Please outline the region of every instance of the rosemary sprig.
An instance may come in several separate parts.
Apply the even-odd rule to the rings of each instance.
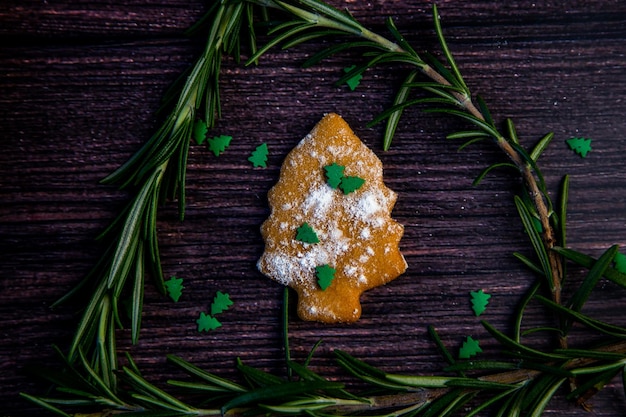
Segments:
[[[223,54],[238,50],[240,23],[244,17],[251,12],[251,6],[242,2],[223,2],[214,5],[207,15],[212,24],[207,36],[206,48],[189,72],[167,117],[153,136],[122,166],[101,181],[106,184],[114,184],[135,194],[127,207],[98,238],[109,244],[100,261],[79,287],[91,289],[91,294],[70,346],[68,357],[71,363],[77,360],[79,350],[93,358],[95,371],[111,389],[115,387],[117,363],[114,326],[123,327],[119,312],[120,297],[128,285],[131,289],[131,337],[134,344],[139,338],[145,276],[148,272],[153,278],[158,289],[164,294],[165,288],[161,266],[156,225],[158,206],[167,200],[178,199],[180,220],[184,219],[186,166],[191,134],[196,118],[201,116],[212,128],[220,114],[218,82]],[[165,102],[171,102],[171,93],[165,96]],[[65,297],[55,304],[66,301],[69,297]]]
[[[582,403],[619,372],[626,373],[626,329],[584,315],[581,309],[602,276],[626,288],[626,275],[610,267],[618,247],[612,246],[598,260],[564,247],[568,178],[564,181],[556,213],[537,162],[554,136],[548,133],[529,151],[521,145],[513,122],[507,119],[505,133],[498,128],[485,102],[471,93],[444,38],[437,7],[433,7],[434,27],[446,62],[427,54],[419,56],[389,18],[386,23],[392,41],[363,27],[354,17],[318,0],[222,0],[213,5],[201,25],[208,24],[207,47],[182,82],[164,98],[171,109],[162,126],[134,156],[103,181],[133,192],[129,205],[102,235],[110,244],[99,263],[70,296],[84,289],[91,292],[67,356],[59,351],[64,370],[39,370],[40,374],[55,385],[57,393],[49,397],[23,396],[57,415],[69,416],[63,409],[98,409],[111,414],[154,416],[207,415],[305,415],[322,417],[330,415],[367,414],[402,416],[448,416],[462,411],[469,404],[477,404],[463,414],[471,417],[490,407],[500,415],[540,415],[557,390],[568,380],[572,388],[568,397]],[[484,321],[484,327],[513,357],[503,361],[455,361],[433,328],[428,329],[449,367],[432,376],[389,374],[341,351],[335,351],[337,364],[350,374],[376,389],[376,395],[353,394],[344,384],[328,381],[307,367],[316,347],[302,365],[294,362],[290,355],[287,329],[288,317],[283,317],[286,376],[271,374],[238,362],[247,385],[223,379],[170,354],[168,360],[189,374],[190,381],[169,381],[169,385],[200,397],[197,403],[183,400],[147,381],[130,356],[122,367],[117,356],[115,326],[122,326],[119,310],[120,297],[126,286],[131,290],[131,341],[138,342],[146,272],[153,276],[159,289],[164,290],[156,230],[158,203],[178,198],[180,217],[184,217],[184,188],[187,156],[192,125],[200,114],[211,128],[220,114],[218,81],[223,54],[239,54],[241,32],[248,29],[252,53],[246,64],[256,63],[273,46],[288,48],[326,36],[340,41],[307,59],[308,66],[340,52],[357,49],[363,51],[364,62],[345,75],[338,83],[382,63],[410,69],[390,108],[375,118],[372,124],[387,120],[384,141],[385,150],[389,147],[403,111],[416,104],[432,105],[426,111],[442,113],[462,119],[472,125],[472,130],[451,133],[447,138],[464,140],[462,147],[487,139],[493,140],[509,160],[489,166],[475,179],[477,184],[496,168],[513,166],[524,180],[525,192],[514,200],[537,260],[515,254],[539,279],[519,304],[512,338]],[[541,329],[522,331],[524,314],[531,301],[539,302],[556,315],[559,348],[543,351],[522,343],[522,337]],[[561,299],[565,258],[589,269],[589,273],[566,304]],[[567,335],[574,321],[603,337],[604,346],[592,349],[568,347]],[[257,49],[253,24],[257,10],[266,21],[270,11],[285,19],[270,29],[271,41]],[[550,299],[539,295],[541,281],[549,289]],[[425,96],[411,97],[419,89]]]
[[[573,398],[583,393],[591,386],[609,380],[626,365],[626,341],[609,347],[590,350],[571,349],[558,350],[551,354],[531,357],[521,356],[516,360],[503,362],[483,361],[464,362],[447,367],[445,372],[460,371],[475,374],[470,376],[432,376],[391,374],[370,365],[342,351],[335,351],[337,363],[348,372],[377,389],[376,395],[352,395],[342,383],[330,382],[304,365],[289,361],[288,365],[295,378],[291,380],[239,363],[238,368],[248,382],[245,386],[203,370],[174,355],[169,355],[168,360],[191,376],[189,380],[169,380],[169,385],[188,394],[192,398],[198,398],[197,404],[182,400],[146,381],[130,358],[130,366],[123,368],[122,379],[125,389],[121,394],[124,399],[107,389],[106,385],[78,377],[83,384],[80,390],[68,385],[58,391],[68,397],[46,398],[24,396],[60,415],[68,415],[55,406],[78,407],[98,406],[115,415],[194,415],[198,416],[223,415],[229,416],[254,415],[278,416],[288,414],[292,415],[337,416],[371,413],[402,416],[421,415],[448,416],[477,397],[485,396],[485,400],[463,415],[472,416],[497,404],[502,415],[539,415],[554,394],[554,389],[569,378],[586,377],[586,381],[572,394]],[[49,378],[59,383],[59,378],[51,372]],[[69,370],[77,375],[81,372],[72,366]],[[89,366],[84,359],[81,365]]]

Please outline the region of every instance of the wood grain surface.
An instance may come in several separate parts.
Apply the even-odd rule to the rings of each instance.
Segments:
[[[305,323],[292,316],[290,327],[293,355],[300,360],[319,339],[324,340],[311,365],[326,377],[351,381],[333,362],[332,349],[342,349],[390,372],[424,374],[438,372],[444,364],[425,330],[432,323],[453,352],[468,334],[480,340],[487,358],[496,355],[498,347],[471,313],[468,292],[481,288],[494,295],[484,318],[503,331],[511,329],[510,314],[534,277],[511,256],[514,250],[531,255],[512,200],[520,185],[516,175],[501,170],[474,188],[471,180],[486,166],[504,157],[488,142],[457,152],[458,143],[445,141],[445,135],[465,126],[459,121],[410,109],[404,116],[390,151],[382,152],[382,127],[366,128],[366,123],[389,104],[407,69],[383,66],[368,72],[356,92],[332,84],[357,57],[345,54],[305,71],[299,65],[322,45],[312,43],[287,52],[273,49],[257,66],[246,67],[227,58],[221,75],[223,115],[214,133],[234,136],[231,146],[218,159],[203,146],[193,145],[190,150],[186,218],[178,222],[175,203],[162,207],[158,226],[164,273],[186,279],[182,301],[173,304],[148,284],[140,343],[130,347],[128,330],[119,330],[119,350],[131,352],[146,376],[159,385],[179,372],[165,362],[165,354],[174,353],[197,365],[227,377],[235,377],[234,358],[274,372],[282,372],[281,330],[282,288],[261,275],[254,265],[264,246],[258,228],[269,212],[265,195],[276,180],[283,157],[327,111],[341,114],[365,143],[383,159],[386,184],[400,195],[392,216],[406,226],[401,246],[410,268],[394,282],[364,294],[362,320],[351,326]],[[18,397],[19,391],[42,395],[47,387],[23,373],[24,366],[53,363],[52,343],[66,348],[76,324],[78,303],[51,311],[50,304],[79,282],[103,250],[94,239],[123,207],[129,195],[98,183],[143,144],[158,125],[157,108],[167,86],[192,63],[202,45],[202,39],[187,39],[182,33],[208,9],[203,1],[4,0],[0,5],[0,373],[0,411],[6,416],[41,415],[41,411]],[[614,243],[626,246],[626,121],[626,3],[620,0],[538,0],[534,1],[444,0],[438,2],[446,36],[471,89],[485,99],[497,120],[514,119],[523,143],[529,145],[551,130],[557,137],[540,161],[550,189],[555,191],[564,173],[571,174],[568,246],[597,255]],[[436,50],[429,0],[333,1],[332,5],[345,6],[368,27],[383,33],[385,16],[394,16],[401,31],[418,50]],[[549,406],[545,416],[626,416],[626,399],[618,378],[592,400],[592,414],[566,401],[562,392]],[[589,315],[626,326],[626,292],[603,280],[586,308]],[[217,290],[229,292],[236,305],[222,316],[223,327],[216,332],[198,334],[195,321],[200,311],[206,311]],[[261,142],[267,142],[271,153],[267,169],[253,169],[246,157]],[[593,137],[593,150],[584,160],[566,148],[567,137]],[[546,312],[533,304],[527,317],[529,325],[541,323]],[[584,272],[572,269],[573,284]],[[574,340],[583,347],[588,339]]]

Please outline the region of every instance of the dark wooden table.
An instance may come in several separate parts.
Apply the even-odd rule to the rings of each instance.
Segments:
[[[144,373],[159,385],[175,372],[165,361],[165,353],[175,353],[203,368],[234,377],[234,359],[281,373],[281,288],[258,273],[254,263],[264,249],[258,228],[268,214],[266,194],[277,178],[282,159],[325,112],[337,111],[384,161],[386,183],[400,195],[393,216],[407,228],[401,246],[409,265],[407,273],[388,285],[363,295],[363,316],[357,324],[333,326],[290,320],[291,342],[296,359],[302,359],[320,337],[324,341],[311,365],[330,378],[346,378],[333,364],[331,350],[339,348],[392,372],[434,373],[444,365],[425,329],[433,323],[450,349],[456,352],[466,335],[480,339],[487,356],[498,350],[471,310],[467,292],[481,288],[494,295],[484,318],[503,331],[511,328],[510,313],[534,277],[511,256],[514,251],[531,254],[512,200],[520,185],[515,175],[501,172],[474,188],[470,182],[486,165],[503,159],[498,150],[487,142],[457,153],[458,144],[444,140],[445,135],[464,127],[462,122],[412,109],[405,114],[390,152],[382,152],[381,127],[367,128],[365,123],[391,103],[393,93],[405,74],[402,68],[381,67],[367,73],[355,92],[332,84],[356,57],[343,55],[306,71],[298,65],[320,45],[307,45],[288,52],[274,50],[256,66],[246,68],[229,58],[224,64],[222,81],[223,117],[214,133],[234,136],[231,147],[217,159],[203,146],[191,146],[186,220],[178,222],[175,204],[162,207],[158,226],[165,274],[185,278],[185,292],[180,302],[174,304],[148,285],[140,344],[130,347],[127,331],[119,331],[120,351],[131,351]],[[62,1],[4,0],[0,6],[0,286],[0,407],[6,416],[38,415],[38,409],[17,397],[18,392],[43,393],[45,386],[22,374],[23,365],[53,362],[52,344],[66,347],[76,324],[76,305],[51,311],[49,305],[75,285],[95,263],[102,249],[94,239],[122,208],[129,195],[97,182],[126,160],[159,125],[155,113],[164,90],[197,56],[203,40],[190,40],[181,34],[207,10],[203,1]],[[470,87],[485,99],[499,122],[510,116],[516,122],[523,142],[530,145],[551,130],[557,137],[540,161],[550,189],[555,191],[563,174],[571,174],[569,246],[598,256],[613,243],[626,245],[626,121],[626,3],[620,0],[515,1],[461,0],[439,2],[446,36]],[[391,14],[412,44],[429,51],[436,47],[428,1],[334,1],[377,32],[384,32],[384,17]],[[586,308],[588,314],[626,326],[626,292],[603,281]],[[211,333],[197,333],[195,318],[207,309],[217,290],[229,292],[236,305],[222,317],[223,328]],[[618,378],[593,400],[594,416],[624,416],[626,408],[623,389]],[[270,152],[268,169],[253,169],[246,157],[261,142],[267,142]],[[564,141],[571,137],[592,137],[593,151],[584,160],[568,149]],[[558,395],[545,415],[590,415]],[[540,322],[546,311],[534,305],[528,315],[529,324]]]

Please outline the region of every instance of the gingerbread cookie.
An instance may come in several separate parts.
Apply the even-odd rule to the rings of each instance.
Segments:
[[[396,278],[406,270],[407,264],[398,247],[404,228],[389,216],[398,196],[383,183],[381,162],[374,153],[363,144],[341,117],[335,114],[327,114],[315,127],[287,156],[282,166],[278,182],[268,193],[271,214],[261,227],[266,249],[258,262],[259,270],[272,279],[295,290],[298,295],[298,314],[302,319],[329,323],[357,321],[361,314],[360,296],[364,291],[384,284]]]

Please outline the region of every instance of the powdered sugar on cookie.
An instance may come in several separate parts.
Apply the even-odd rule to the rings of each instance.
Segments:
[[[384,185],[382,163],[355,135],[342,118],[335,114],[329,114],[288,154],[282,166],[279,180],[267,195],[272,212],[261,228],[265,243],[265,250],[258,263],[259,270],[277,282],[294,288],[298,294],[298,313],[302,319],[326,322],[352,322],[358,320],[361,314],[360,297],[363,291],[386,283],[403,273],[407,266],[398,246],[404,227],[391,218],[390,213],[397,198],[396,194]],[[335,163],[343,168],[343,184],[336,188],[329,185],[324,168]],[[323,290],[319,284],[315,269],[320,266],[328,266],[336,272],[331,284]],[[308,243],[296,240],[296,230],[306,222],[317,235],[319,243]]]

